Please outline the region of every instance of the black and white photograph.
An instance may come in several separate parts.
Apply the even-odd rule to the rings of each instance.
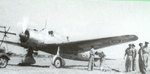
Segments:
[[[150,72],[150,0],[0,0],[0,74],[149,74]]]

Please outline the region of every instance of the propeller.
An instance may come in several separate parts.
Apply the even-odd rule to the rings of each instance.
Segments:
[[[28,17],[24,17],[22,21],[22,31],[24,34],[28,26],[29,22],[29,18]]]
[[[20,41],[22,42],[26,42],[27,39],[28,41],[29,36],[29,32],[27,31],[29,22],[29,17],[23,17],[22,21],[18,23],[21,24],[22,28],[22,32],[20,34],[19,32]]]

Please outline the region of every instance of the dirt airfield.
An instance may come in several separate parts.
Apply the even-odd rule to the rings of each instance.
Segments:
[[[138,64],[137,67],[137,71],[135,72],[126,73],[124,72],[125,70],[124,64],[125,60],[123,59],[110,60],[106,60],[104,65],[105,71],[100,71],[99,68],[99,62],[95,62],[96,66],[93,71],[89,71],[87,70],[87,66],[88,62],[81,61],[77,61],[65,59],[66,63],[65,67],[61,68],[58,69],[51,65],[50,60],[52,58],[48,58],[44,57],[44,58],[35,57],[36,61],[36,64],[35,64],[31,66],[20,66],[16,65],[20,62],[21,62],[22,58],[20,57],[11,57],[11,61],[10,59],[8,66],[5,68],[1,68],[0,70],[0,74],[140,74],[138,67]],[[150,64],[149,65],[147,74],[149,74],[150,72]],[[148,61],[150,62],[150,60]]]

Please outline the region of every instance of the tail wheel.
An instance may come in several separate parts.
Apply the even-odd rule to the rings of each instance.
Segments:
[[[3,57],[0,57],[0,68],[5,68],[8,64],[8,59]]]
[[[56,58],[55,62],[54,60],[54,65],[56,68],[60,68],[62,66],[62,62],[60,58]]]

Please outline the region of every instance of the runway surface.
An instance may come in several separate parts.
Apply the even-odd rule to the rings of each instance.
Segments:
[[[137,71],[128,73],[123,72],[125,71],[124,62],[126,61],[123,59],[110,60],[106,60],[104,64],[104,71],[100,71],[99,66],[99,62],[95,62],[96,66],[93,71],[89,71],[87,70],[87,66],[88,62],[81,61],[77,61],[65,59],[66,63],[65,67],[61,68],[58,69],[51,65],[50,60],[52,58],[44,58],[46,57],[42,58],[36,57],[35,56],[36,62],[37,63],[31,66],[20,66],[16,65],[20,62],[21,62],[22,58],[20,57],[11,57],[11,61],[10,59],[8,66],[5,68],[1,68],[0,70],[0,74],[140,74],[138,67],[138,64],[137,67]],[[149,65],[147,74],[150,73],[150,64]],[[150,60],[148,61],[150,62]]]

